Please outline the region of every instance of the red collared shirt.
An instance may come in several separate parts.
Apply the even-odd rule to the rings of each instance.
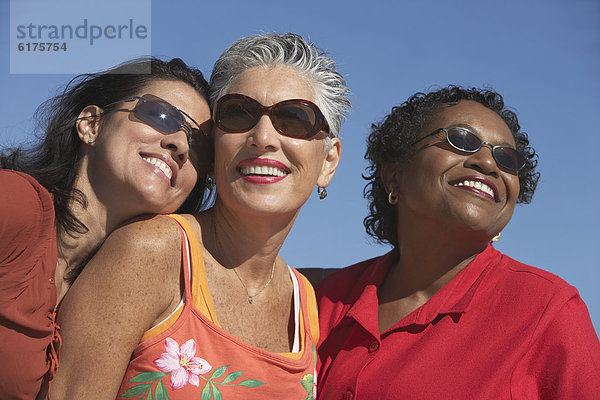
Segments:
[[[522,264],[500,253],[490,245],[425,304],[381,334],[378,329],[378,290],[393,260],[393,253],[357,264],[329,276],[317,289],[320,312],[321,338],[318,351],[320,362],[318,381],[318,399],[600,399],[600,345],[587,310],[576,289],[551,273]]]

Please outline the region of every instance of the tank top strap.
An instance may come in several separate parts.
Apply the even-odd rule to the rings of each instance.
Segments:
[[[300,305],[303,321],[305,334],[310,336],[310,342],[313,343],[312,331],[311,329],[309,315],[309,311],[307,303],[307,295],[303,277],[298,271],[293,268],[290,268],[297,280],[299,288]],[[308,337],[304,339],[306,343],[309,343]]]
[[[184,278],[185,299],[185,303],[192,302],[191,275],[191,259],[190,244],[188,236],[185,225],[193,232],[193,229],[187,220],[183,217],[175,214],[171,214],[166,216],[169,217],[177,222],[181,230],[181,237],[182,259]]]
[[[186,305],[193,306],[197,309],[210,320],[218,326],[220,326],[215,311],[207,280],[202,245],[194,229],[189,221],[181,215],[173,214],[167,215],[175,220],[180,226],[187,236],[187,240],[185,246],[182,241],[182,257],[184,264],[187,260],[189,267],[190,275],[185,277]],[[187,244],[187,256],[183,251]]]

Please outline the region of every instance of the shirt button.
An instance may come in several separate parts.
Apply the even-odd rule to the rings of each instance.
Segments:
[[[377,341],[373,341],[369,346],[368,351],[371,353],[377,351],[379,348],[379,343]]]
[[[54,277],[50,277],[49,280],[50,283],[54,284]]]
[[[353,393],[351,391],[347,391],[344,396],[344,400],[352,400],[353,398]]]

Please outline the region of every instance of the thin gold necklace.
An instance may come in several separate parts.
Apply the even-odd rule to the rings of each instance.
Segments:
[[[275,264],[276,264],[277,256],[276,256],[274,261],[272,267],[269,279],[262,288],[252,295],[249,293],[248,289],[237,271],[237,268],[232,268],[235,274],[245,290],[248,296],[248,300],[249,304],[253,304],[254,298],[264,291],[271,282],[273,278],[274,274]],[[212,218],[214,234],[215,239],[216,243],[218,249],[221,254],[225,254],[222,249],[222,248],[217,232],[215,218],[213,214]]]
[[[261,293],[271,282],[274,275],[274,271],[276,260],[275,260],[273,264],[269,279],[268,280],[262,288],[253,295],[250,294],[247,288],[237,271],[237,268],[233,268],[233,270],[240,282],[244,288],[248,296],[248,302],[252,305],[254,301],[254,297],[255,297]]]

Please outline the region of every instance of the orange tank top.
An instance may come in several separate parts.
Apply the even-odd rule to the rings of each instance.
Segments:
[[[316,302],[310,301],[312,307],[307,306],[307,297],[314,297],[314,292],[303,276],[296,271],[292,270],[299,289],[299,310],[300,318],[296,318],[300,331],[300,351],[296,353],[277,354],[247,344],[225,331],[218,325],[207,284],[201,245],[192,227],[185,218],[175,215],[170,215],[182,227],[182,252],[185,292],[184,305],[169,318],[147,332],[135,349],[118,393],[118,399],[128,398],[161,400],[196,399],[206,400],[213,399],[291,399],[308,400],[316,398],[316,345],[318,333]]]

